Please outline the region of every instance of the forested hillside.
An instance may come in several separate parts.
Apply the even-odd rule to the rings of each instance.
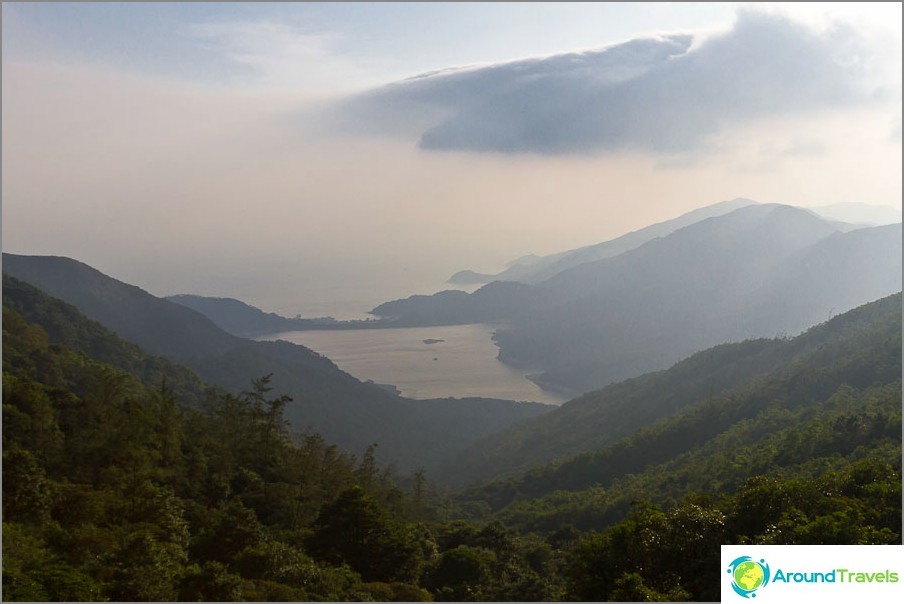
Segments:
[[[136,351],[96,325],[89,337],[70,338],[73,347],[104,342],[105,363],[51,340],[46,330],[5,306],[3,321],[3,595],[5,600],[158,601],[368,600],[391,601],[717,600],[720,543],[901,543],[900,404],[900,315],[873,311],[838,318],[858,326],[842,339],[828,334],[822,346],[783,377],[716,398],[590,455],[449,499],[416,472],[401,490],[370,452],[355,459],[315,434],[292,435],[282,416],[290,400],[274,391],[265,375],[237,395],[209,389],[197,410],[178,398],[163,379],[154,387],[120,368],[134,363]],[[79,319],[61,306],[53,323],[64,332],[88,333],[69,321]],[[877,307],[900,305],[900,297]]]
[[[111,366],[138,377],[144,387],[153,389],[159,387],[162,380],[166,380],[167,388],[184,403],[197,408],[204,399],[205,385],[194,372],[163,357],[150,355],[136,345],[121,338],[98,323],[81,315],[76,308],[4,273],[2,295],[4,308],[8,308],[29,322],[39,325],[47,334],[49,342],[64,346],[86,357]],[[15,348],[4,346],[4,352],[15,353]]]
[[[185,364],[207,382],[222,386],[237,394],[262,375],[273,374],[272,387],[294,398],[285,410],[285,418],[298,430],[312,429],[349,452],[363,453],[372,443],[380,443],[377,458],[408,471],[456,453],[475,440],[518,421],[550,411],[553,406],[492,399],[467,398],[461,399],[416,401],[397,396],[373,384],[364,383],[339,369],[332,361],[304,347],[286,342],[260,342],[239,338],[221,330],[202,314],[107,276],[82,263],[67,258],[3,255],[4,272],[75,306],[83,314],[149,352]],[[28,312],[31,303],[19,306]]]
[[[605,447],[538,468],[517,477],[479,487],[467,497],[486,503],[521,528],[548,529],[566,524],[588,529],[617,520],[637,497],[667,503],[695,493],[726,494],[737,490],[754,477],[812,479],[868,459],[899,471],[901,451],[901,299],[900,294],[845,314],[812,334],[820,343],[777,370],[744,381],[732,389],[712,395],[689,409],[645,427]],[[898,523],[886,526],[898,535]]]
[[[269,376],[262,376],[237,395],[210,388],[198,410],[179,400],[161,374],[157,387],[146,387],[138,377],[118,368],[130,365],[137,349],[127,345],[113,352],[121,340],[97,326],[92,341],[109,341],[104,364],[68,346],[51,343],[47,331],[4,306],[3,327],[3,595],[5,601],[357,601],[428,601],[438,598],[557,599],[564,589],[545,557],[553,550],[539,538],[512,534],[499,524],[441,522],[433,489],[419,472],[411,477],[408,494],[394,485],[391,471],[376,462],[373,447],[357,459],[315,434],[290,433],[282,414],[291,400],[272,391]],[[55,324],[67,328],[62,313]],[[80,320],[64,308],[69,319]]]
[[[867,555],[903,553],[904,226],[902,221],[902,2],[833,3],[431,2],[0,2],[2,28],[2,228],[0,602],[710,602],[767,604],[785,588],[796,604],[867,604],[904,595],[904,564]],[[840,545],[857,559],[784,561],[768,547],[801,546],[829,554]]]
[[[757,339],[722,345],[699,352],[663,371],[655,372],[614,384],[570,401],[548,414],[522,422],[479,441],[457,456],[442,464],[440,471],[448,482],[459,485],[507,476],[582,453],[594,451],[628,436],[637,430],[720,397],[766,381],[783,379],[793,368],[815,363],[814,354],[824,354],[827,346],[852,348],[866,334],[879,330],[893,335],[894,324],[900,324],[901,298],[898,294],[858,308],[812,328],[794,338]],[[885,359],[878,366],[890,371],[881,378],[886,381],[894,379],[895,348],[875,352],[876,358]]]
[[[365,598],[369,592],[359,573],[312,557],[301,544],[321,538],[328,529],[330,504],[356,506],[363,522],[379,522],[401,558],[412,558],[420,543],[412,528],[390,519],[390,509],[402,516],[401,506],[410,505],[375,465],[371,456],[358,461],[313,434],[292,445],[282,415],[288,399],[270,394],[267,380],[262,378],[240,395],[209,392],[200,411],[186,408],[162,379],[156,388],[146,388],[135,376],[62,345],[49,343],[47,332],[4,307],[3,326],[3,583],[5,600],[153,600],[339,600]],[[398,571],[375,573],[388,580],[408,580],[411,570],[400,565]],[[128,363],[128,359],[107,358],[118,367]]]

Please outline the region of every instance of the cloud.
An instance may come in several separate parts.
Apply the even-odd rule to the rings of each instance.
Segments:
[[[876,85],[875,49],[853,28],[841,25],[815,30],[781,15],[742,10],[732,29],[705,37],[683,34],[641,38],[593,51],[519,61],[486,67],[442,71],[398,82],[355,97],[340,109],[341,126],[370,133],[418,136],[421,149],[556,154],[626,151],[668,154],[704,148],[708,139],[728,127],[756,120],[896,99],[900,87]]]

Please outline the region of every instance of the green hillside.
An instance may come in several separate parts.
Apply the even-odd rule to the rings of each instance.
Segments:
[[[876,330],[892,330],[895,323],[900,324],[901,296],[897,294],[858,308],[812,328],[794,338],[761,339],[721,345],[697,353],[666,370],[617,383],[570,401],[548,414],[522,422],[475,443],[461,454],[442,464],[438,472],[450,483],[460,485],[509,476],[581,453],[594,451],[628,436],[639,429],[721,396],[745,389],[745,384],[780,379],[795,368],[823,362],[820,357],[836,347],[840,352],[862,345],[861,341]],[[892,342],[892,349],[874,352],[876,357],[882,359],[883,379],[894,379],[895,373],[895,349]]]
[[[111,364],[101,363],[65,346],[49,343],[47,332],[4,307],[3,328],[3,587],[5,600],[146,601],[205,600],[332,600],[369,599],[361,572],[313,558],[301,546],[306,536],[319,536],[330,502],[346,496],[393,535],[385,539],[397,562],[411,565],[418,542],[411,526],[392,519],[390,510],[406,504],[402,495],[367,457],[359,462],[312,435],[293,446],[281,415],[288,400],[270,396],[265,378],[239,396],[209,393],[202,412],[185,407],[164,384],[149,390],[136,376],[117,369],[131,360],[108,355]],[[411,579],[411,569],[370,576],[399,582]],[[409,584],[406,592],[422,599],[426,594]]]
[[[418,401],[402,398],[371,383],[364,383],[338,368],[332,361],[305,347],[285,342],[258,342],[227,334],[202,314],[105,275],[87,265],[68,258],[3,254],[4,272],[76,307],[80,313],[147,351],[186,365],[205,381],[238,393],[262,375],[273,374],[273,388],[293,398],[284,415],[295,429],[316,431],[348,452],[362,454],[371,444],[378,443],[377,456],[383,463],[395,463],[400,470],[407,471],[436,462],[458,452],[471,443],[516,422],[548,412],[553,406],[534,403],[467,398],[448,406],[447,401]],[[18,306],[28,312],[33,303],[25,301]],[[43,317],[35,316],[34,320],[43,324]]]
[[[851,311],[786,344],[794,347],[809,338],[819,343],[775,370],[750,379],[669,418],[653,423],[610,445],[470,491],[466,499],[476,499],[503,513],[512,524],[532,529],[551,528],[568,522],[584,528],[598,528],[620,518],[632,500],[639,497],[662,502],[675,501],[691,493],[727,494],[733,492],[754,476],[812,478],[869,457],[901,467],[901,298],[899,294]]]
[[[148,389],[137,376],[119,369],[131,363],[135,347],[105,348],[106,364],[50,339],[47,331],[5,306],[3,321],[3,537],[2,584],[4,601],[323,601],[560,600],[566,592],[558,571],[563,554],[535,536],[518,536],[497,523],[448,522],[438,511],[448,507],[420,472],[411,477],[408,493],[393,484],[392,471],[377,464],[372,447],[360,458],[348,455],[316,434],[291,435],[282,416],[291,399],[272,393],[269,376],[254,381],[239,395],[209,390],[199,410],[185,404],[162,382]],[[78,331],[85,318],[67,312],[57,317],[57,327]],[[98,326],[90,339],[117,342],[117,338]]]
[[[84,356],[109,365],[138,377],[145,388],[158,388],[164,378],[169,389],[181,400],[198,407],[203,399],[206,387],[194,372],[163,357],[148,354],[133,343],[125,341],[96,322],[84,317],[72,306],[52,297],[24,282],[3,274],[3,307],[13,311],[27,321],[39,325],[46,333],[50,343],[62,345]],[[4,345],[4,352],[14,354],[15,348]]]
[[[637,431],[607,447],[464,493],[444,495],[419,472],[406,478],[404,491],[370,451],[355,459],[315,434],[292,435],[283,416],[291,402],[263,375],[236,394],[208,390],[196,408],[191,388],[178,396],[161,376],[179,368],[164,366],[155,383],[133,371],[151,358],[65,306],[41,297],[28,303],[60,336],[55,336],[6,305],[3,320],[3,598],[8,601],[422,601],[717,600],[720,543],[901,543],[901,300],[896,296],[845,314],[809,334],[820,341],[782,366]],[[8,280],[19,300],[32,290]]]

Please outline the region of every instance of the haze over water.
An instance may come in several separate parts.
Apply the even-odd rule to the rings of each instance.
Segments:
[[[295,331],[271,335],[261,339],[287,341],[303,345],[329,358],[345,371],[357,378],[396,386],[404,396],[415,399],[481,397],[560,404],[566,399],[542,390],[522,373],[497,360],[498,349],[491,339],[495,327],[488,325],[456,325],[451,326],[358,330]],[[424,341],[443,340],[433,344]]]

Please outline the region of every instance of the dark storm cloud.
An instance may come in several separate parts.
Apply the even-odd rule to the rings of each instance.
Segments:
[[[866,101],[877,94],[866,86],[869,69],[866,42],[852,29],[840,27],[817,32],[781,16],[743,11],[731,31],[697,41],[689,34],[636,39],[599,50],[526,60],[480,68],[435,72],[386,86],[354,98],[342,109],[346,127],[378,133],[418,137],[421,149],[557,154],[621,150],[672,153],[698,148],[708,136],[727,126],[761,117],[789,115]]]

